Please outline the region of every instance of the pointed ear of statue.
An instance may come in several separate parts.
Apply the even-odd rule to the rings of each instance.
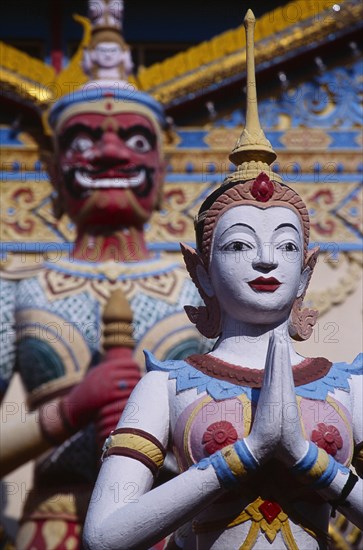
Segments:
[[[215,338],[221,334],[221,313],[218,301],[215,295],[202,259],[198,252],[186,244],[180,243],[181,249],[186,267],[191,278],[206,306],[193,307],[189,305],[184,308],[189,319],[194,324],[201,334],[208,338]]]
[[[316,264],[319,252],[319,248],[315,248],[307,254],[304,269],[303,269],[297,298],[294,303],[290,317],[289,329],[289,333],[292,338],[297,341],[307,340],[311,336],[313,329],[318,317],[318,311],[308,308],[302,309],[302,304],[314,269]]]

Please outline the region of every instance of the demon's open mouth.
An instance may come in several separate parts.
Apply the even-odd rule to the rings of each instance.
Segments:
[[[81,166],[73,167],[65,173],[65,180],[68,192],[75,198],[84,198],[90,194],[93,190],[118,189],[131,189],[138,197],[146,197],[150,192],[152,187],[153,181],[152,177],[154,169],[143,166],[138,166],[131,169],[118,168],[116,167],[99,170],[91,169]]]

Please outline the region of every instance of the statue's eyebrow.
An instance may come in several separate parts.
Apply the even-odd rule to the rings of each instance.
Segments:
[[[274,229],[274,231],[276,231],[282,228],[289,227],[293,229],[299,234],[300,234],[298,229],[292,224],[288,223],[284,223],[282,224],[281,224]]]
[[[221,235],[221,237],[228,231],[234,227],[241,226],[245,227],[249,229],[254,233],[256,233],[255,229],[247,224],[243,223],[237,223],[235,224],[234,224],[225,230]]]
[[[64,130],[61,134],[59,138],[60,145],[63,146],[67,144],[72,141],[74,137],[82,132],[94,138],[95,140],[99,138],[102,131],[99,127],[93,128],[81,123],[77,123],[76,125],[70,126]]]

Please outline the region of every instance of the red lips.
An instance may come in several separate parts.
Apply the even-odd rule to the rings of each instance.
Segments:
[[[273,292],[277,290],[281,284],[277,279],[273,277],[265,278],[261,276],[252,281],[248,283],[250,287],[254,290],[258,292]]]

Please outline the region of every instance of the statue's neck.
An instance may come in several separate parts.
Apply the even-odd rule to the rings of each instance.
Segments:
[[[75,243],[73,253],[73,257],[79,260],[91,262],[92,263],[113,260],[117,262],[131,262],[143,260],[149,258],[150,254],[146,246],[143,229],[131,227],[116,230],[112,232],[88,230],[79,231]]]
[[[291,340],[288,334],[288,320],[285,320],[280,323],[265,325],[255,325],[251,324],[225,320],[223,333],[217,342],[214,349],[210,354],[232,364],[261,370],[265,368],[266,358],[269,342],[270,335],[273,330],[282,333],[287,342],[289,350],[292,365],[298,364],[304,359],[297,354],[292,345]]]

